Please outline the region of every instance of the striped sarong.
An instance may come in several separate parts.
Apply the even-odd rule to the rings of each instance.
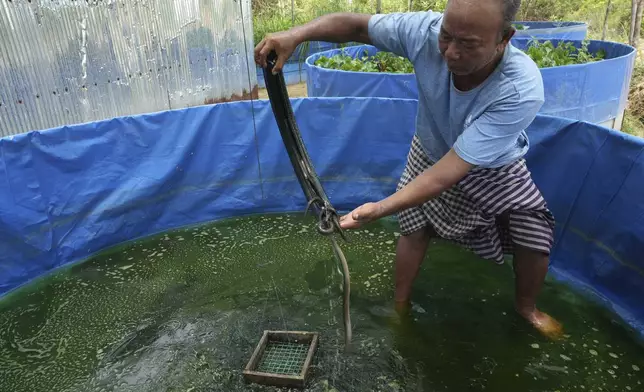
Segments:
[[[504,254],[513,254],[515,245],[517,245],[549,255],[553,242],[554,218],[549,210],[541,193],[534,183],[523,159],[499,168],[474,168],[460,182],[437,197],[420,206],[400,212],[398,218],[402,235],[408,235],[428,225],[440,237],[465,247],[485,259],[492,260],[500,264],[504,262]],[[432,165],[422,147],[418,138],[414,136],[407,160],[407,164],[398,185],[399,190]]]

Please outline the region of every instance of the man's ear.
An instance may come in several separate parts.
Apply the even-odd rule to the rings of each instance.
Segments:
[[[511,39],[516,31],[516,30],[512,25],[511,27],[504,31],[503,34],[501,41],[497,44],[496,49],[496,53],[498,53],[504,50],[509,43]]]
[[[510,26],[510,28],[506,30],[502,39],[502,42],[507,45],[516,32],[516,28],[514,26]]]

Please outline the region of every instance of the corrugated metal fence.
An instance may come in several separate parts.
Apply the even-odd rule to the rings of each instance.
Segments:
[[[253,46],[251,0],[3,0],[0,4],[0,136],[4,136],[69,124],[238,99],[257,93],[257,78],[252,54]]]

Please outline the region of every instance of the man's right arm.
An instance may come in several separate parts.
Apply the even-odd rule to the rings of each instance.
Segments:
[[[286,31],[268,35],[255,47],[255,60],[261,67],[266,67],[266,58],[271,51],[275,51],[278,58],[273,72],[280,72],[286,60],[291,56],[298,44],[308,41],[321,41],[341,43],[353,41],[371,45],[369,34],[369,21],[372,15],[353,13],[335,13],[323,16],[303,25],[295,27]]]
[[[278,57],[274,72],[279,72],[288,58],[292,55],[297,45],[307,41],[347,42],[354,41],[372,45],[383,51],[388,51],[407,58],[413,62],[422,48],[431,31],[438,31],[441,13],[431,12],[422,12],[382,14],[375,15],[351,13],[338,13],[325,15],[301,26],[295,27],[287,31],[269,35],[260,42],[255,49],[255,60],[261,67],[266,67],[266,59],[269,53],[274,50]]]
[[[371,14],[345,13],[334,13],[323,16],[303,25],[295,27],[291,30],[297,38],[299,42],[312,41],[322,41],[339,43],[343,43],[353,41],[367,44],[371,44],[368,32],[368,27]]]

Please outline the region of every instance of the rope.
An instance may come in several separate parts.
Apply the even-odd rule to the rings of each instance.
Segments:
[[[248,82],[252,116],[253,122],[254,138],[256,150],[257,158],[258,172],[260,183],[260,188],[261,192],[262,200],[264,199],[264,195],[262,174],[260,160],[259,149],[259,145],[257,135],[253,94],[253,88],[251,80],[251,72],[250,63],[248,57],[248,47],[245,28],[243,6],[243,1],[239,1],[239,5],[240,11],[242,28],[244,39],[245,53],[247,72]]]

